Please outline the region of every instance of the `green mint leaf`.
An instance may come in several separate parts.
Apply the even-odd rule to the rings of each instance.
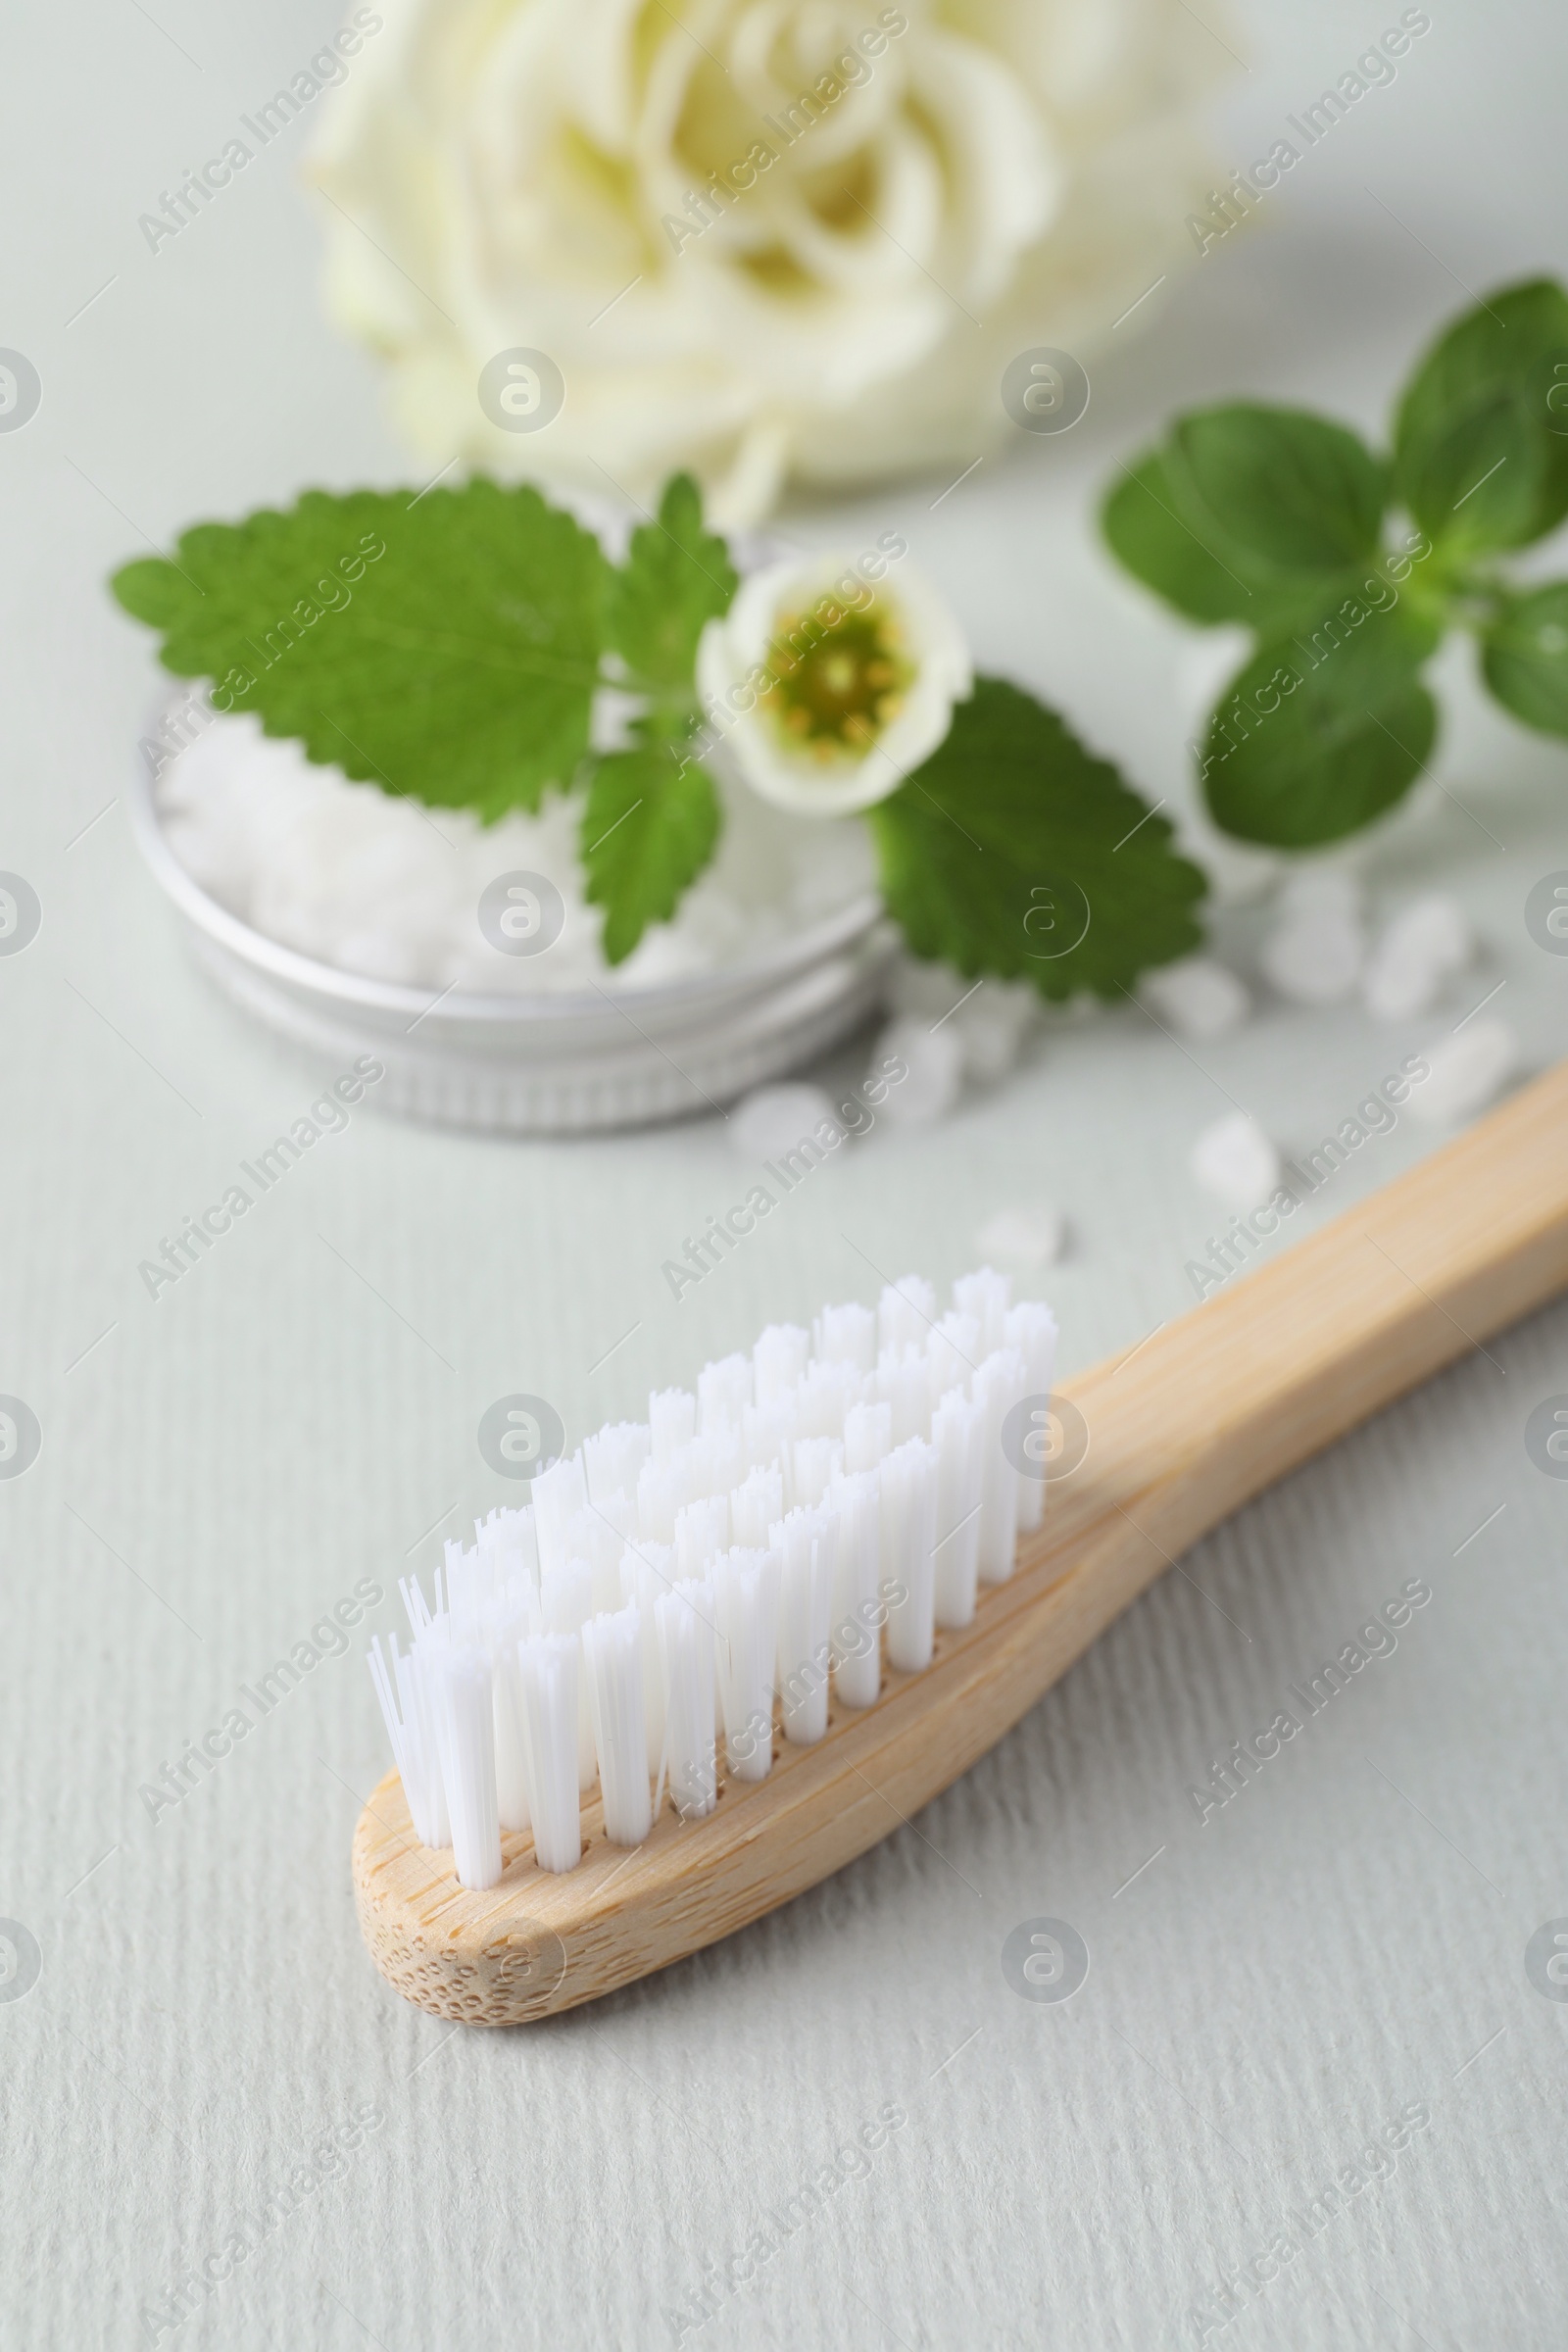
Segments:
[[[1375,558],[1388,491],[1388,468],[1349,429],[1312,414],[1281,407],[1235,402],[1178,417],[1169,437],[1172,479],[1181,504],[1211,518],[1215,529],[1240,558],[1245,575],[1257,584],[1330,578]]]
[[[1103,511],[1103,527],[1113,551],[1130,570],[1180,612],[1203,622],[1242,621],[1263,635],[1283,633],[1355,583],[1375,562],[1387,491],[1387,468],[1346,428],[1298,411],[1232,403],[1177,418],[1163,447],[1147,453],[1111,491]]]
[[[1396,424],[1396,484],[1413,516],[1445,549],[1485,551],[1522,546],[1541,537],[1568,515],[1568,297],[1554,281],[1540,279],[1497,291],[1448,328],[1423,359],[1401,397]]]
[[[723,542],[704,529],[700,490],[692,477],[682,472],[665,483],[657,523],[641,525],[633,532],[626,564],[611,576],[606,614],[607,643],[623,658],[635,680],[653,690],[691,690],[698,639],[706,622],[727,611],[738,581]]]
[[[163,664],[179,676],[209,675],[219,709],[257,712],[268,735],[298,737],[310,759],[433,805],[469,806],[491,820],[514,807],[536,808],[547,786],[567,784],[587,749],[590,703],[597,677],[606,565],[595,538],[530,489],[478,480],[410,499],[408,492],[306,493],[288,513],[259,512],[237,525],[202,524],[182,534],[174,562],[134,562],[111,583],[124,609],[164,632]]]
[[[1126,470],[1105,499],[1102,519],[1106,541],[1124,567],[1183,614],[1205,623],[1250,620],[1256,600],[1250,585],[1230,569],[1193,524],[1184,518],[1160,450],[1152,450]]]
[[[1374,820],[1400,798],[1423,767],[1436,737],[1437,710],[1416,674],[1438,641],[1437,627],[1400,608],[1378,611],[1348,597],[1311,627],[1262,645],[1235,678],[1213,713],[1202,767],[1204,797],[1218,825],[1238,838],[1281,848],[1304,849],[1340,838]]]
[[[1055,714],[1007,682],[981,677],[971,700],[957,708],[946,742],[895,793],[866,812],[879,853],[885,901],[915,955],[947,960],[963,973],[1031,978],[1044,996],[1057,1001],[1085,989],[1110,999],[1133,986],[1141,970],[1189,953],[1202,936],[1192,911],[1205,890],[1202,874],[1171,850],[1172,827],[1125,785],[1112,765],[1092,756]]]
[[[1568,582],[1555,582],[1509,599],[1499,617],[1482,636],[1482,668],[1491,691],[1517,719],[1542,732],[1568,737]]]
[[[589,902],[605,907],[603,942],[607,961],[616,965],[633,952],[649,923],[669,918],[687,887],[710,860],[721,830],[721,812],[711,777],[698,762],[683,763],[675,745],[650,743],[608,755],[598,761],[590,783],[579,833]]]

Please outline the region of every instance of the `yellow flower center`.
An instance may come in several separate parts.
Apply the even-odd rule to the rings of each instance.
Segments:
[[[874,602],[858,611],[841,612],[830,624],[820,620],[820,599],[814,610],[779,615],[765,661],[772,682],[760,698],[759,708],[766,711],[787,744],[822,763],[846,757],[863,758],[901,709],[914,670],[902,648],[903,631],[894,609]]]

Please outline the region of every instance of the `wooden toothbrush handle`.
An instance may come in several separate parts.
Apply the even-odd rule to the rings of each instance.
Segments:
[[[1177,1553],[1253,1495],[1438,1370],[1568,1288],[1568,1062],[1534,1082],[1450,1143],[1312,1236],[1245,1273],[1119,1361],[1102,1364],[1065,1390],[1089,1426],[1085,1470],[1050,1494],[1044,1536],[1051,1551],[1110,1505],[1130,1511],[1168,1553]]]

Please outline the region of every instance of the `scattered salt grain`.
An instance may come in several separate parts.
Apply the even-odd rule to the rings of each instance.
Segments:
[[[955,1105],[961,1088],[964,1060],[962,1044],[952,1023],[934,1028],[918,1017],[904,1017],[891,1023],[876,1043],[875,1063],[884,1064],[891,1057],[903,1060],[907,1075],[889,1086],[881,1104],[881,1115],[894,1127],[918,1128],[938,1122]]]
[[[1038,1015],[1041,999],[1028,981],[1005,982],[990,977],[977,983],[947,964],[906,956],[896,958],[885,988],[890,1012],[897,1018],[922,1021],[926,1027],[955,1028],[961,1042],[966,1075],[983,1083],[1000,1079],[1014,1065],[1025,1034]]]
[[[1039,998],[1030,983],[988,980],[982,983],[951,1017],[960,1042],[966,1075],[981,1083],[992,1083],[1005,1076],[1016,1063],[1026,1034],[1038,1011]]]
[[[1239,1210],[1256,1206],[1276,1190],[1280,1181],[1280,1155],[1274,1143],[1249,1114],[1239,1111],[1227,1115],[1200,1133],[1192,1149],[1188,1167],[1197,1184],[1226,1205]]]
[[[977,1253],[987,1260],[1000,1259],[1026,1272],[1034,1272],[1055,1263],[1061,1254],[1065,1238],[1065,1221],[1060,1211],[1045,1203],[1001,1208],[975,1232],[974,1243]]]
[[[1246,1020],[1250,1010],[1250,996],[1242,981],[1223,964],[1203,956],[1193,956],[1144,974],[1139,995],[1154,1016],[1179,1035],[1196,1040],[1213,1039],[1233,1031]]]
[[[803,1084],[761,1086],[745,1097],[730,1110],[727,1133],[732,1148],[749,1162],[774,1158],[792,1150],[825,1119],[839,1125],[831,1099],[819,1088]]]
[[[1472,959],[1475,944],[1463,910],[1453,899],[1434,894],[1413,901],[1395,915],[1378,940],[1366,966],[1362,984],[1365,1003],[1375,1017],[1390,1021],[1404,1019],[1429,1009],[1449,977],[1465,968]]]
[[[1431,1069],[1427,1078],[1412,1087],[1408,1106],[1415,1118],[1432,1126],[1460,1123],[1483,1108],[1517,1068],[1520,1056],[1518,1038],[1508,1024],[1496,1018],[1477,1019],[1425,1052]]]
[[[1341,867],[1319,866],[1297,871],[1286,880],[1276,901],[1278,918],[1260,953],[1261,969],[1277,991],[1294,1003],[1323,1004],[1341,1001],[1354,990],[1365,957],[1365,940],[1361,921],[1359,886],[1354,876]]]

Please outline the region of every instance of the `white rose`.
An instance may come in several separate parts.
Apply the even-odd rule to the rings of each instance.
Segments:
[[[396,416],[422,455],[604,487],[605,473],[639,500],[680,466],[699,472],[718,520],[742,522],[765,512],[787,475],[837,483],[918,465],[964,462],[1007,429],[998,389],[1007,360],[1042,343],[1085,352],[1194,245],[1183,226],[1211,172],[1188,123],[1191,103],[1224,66],[1224,47],[1179,0],[381,0],[388,21],[335,99],[313,169],[326,196],[329,292],[339,317],[392,361]],[[476,385],[486,363],[515,349],[543,350],[561,370],[565,404],[541,430],[508,430],[481,410]],[[543,416],[552,404],[528,378],[507,388],[509,416]]]
[[[889,795],[945,740],[955,702],[969,697],[973,682],[968,649],[957,620],[925,579],[906,561],[872,587],[854,564],[834,558],[791,559],[770,565],[744,580],[724,617],[709,622],[698,647],[697,689],[708,715],[707,733],[736,775],[775,806],[808,817],[840,816],[865,808]]]

